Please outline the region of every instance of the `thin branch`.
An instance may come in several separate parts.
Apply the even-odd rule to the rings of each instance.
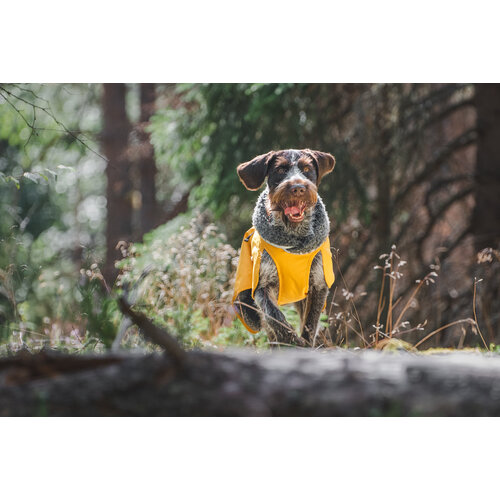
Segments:
[[[461,110],[474,105],[474,101],[472,98],[468,98],[453,104],[448,105],[447,107],[425,117],[426,110],[421,110],[413,111],[407,119],[405,127],[406,129],[406,136],[407,140],[411,139],[415,139],[421,136],[422,132],[428,129],[434,125],[441,122],[451,115]],[[419,114],[423,114],[420,118]]]
[[[441,102],[445,99],[447,99],[452,96],[456,92],[465,88],[471,84],[463,84],[451,83],[438,88],[432,91],[428,94],[418,101],[410,101],[411,106],[421,110],[425,110],[430,109],[434,106],[436,102]]]
[[[164,349],[172,357],[176,364],[180,366],[184,364],[186,357],[186,353],[171,334],[164,329],[162,329],[157,326],[143,314],[133,310],[124,297],[120,297],[118,300],[119,307],[123,314],[130,318],[131,321],[138,326],[143,335],[149,340]]]
[[[349,255],[347,259],[345,259],[341,268],[342,273],[346,274],[351,265],[357,261],[360,255],[362,255],[366,252],[367,248],[373,237],[373,232],[369,232],[364,241],[360,249],[353,253]],[[357,282],[352,288],[354,291],[359,283],[359,282]],[[355,257],[350,256],[355,254]]]
[[[477,320],[476,307],[476,299],[477,283],[482,280],[478,280],[476,279],[478,278],[474,277],[473,299],[473,312],[474,318],[478,332],[487,350],[490,350],[489,346],[487,345],[483,336]]]
[[[408,309],[411,305],[413,300],[424,283],[426,283],[426,279],[428,278],[430,273],[427,275],[421,280],[420,281],[410,297],[407,301],[405,305],[399,315],[396,321],[394,328],[397,329],[404,315]],[[403,295],[403,294],[398,298],[397,302],[398,302],[402,299]]]
[[[430,174],[434,173],[437,168],[456,152],[464,148],[469,146],[475,142],[477,138],[477,129],[473,128],[466,131],[454,139],[439,150],[436,153],[425,166],[422,171],[395,196],[394,203],[396,205],[402,201],[416,186],[421,184]]]
[[[34,125],[29,123],[19,109],[12,103],[9,100],[4,94],[4,93],[15,99],[16,99],[32,107],[34,114],[36,109],[40,110],[49,116],[55,123],[61,127],[61,132],[64,132],[87,149],[98,156],[105,161],[108,159],[92,148],[70,130],[60,121],[55,116],[50,106],[44,107],[29,101],[13,93],[3,86],[0,86],[0,96],[4,98],[15,110],[21,117],[29,128],[34,131],[39,130]]]
[[[44,102],[47,106],[51,106],[48,100],[37,95],[32,89],[24,88],[17,84],[9,84],[12,86],[19,90],[19,91],[29,93],[36,99]]]
[[[429,200],[432,195],[443,188],[449,188],[450,185],[458,182],[467,181],[472,181],[474,177],[470,174],[462,174],[464,175],[459,175],[447,177],[440,178],[435,180],[432,184],[429,189],[426,193],[426,204],[429,204]]]
[[[432,231],[434,227],[439,221],[445,212],[453,205],[469,195],[474,191],[473,187],[470,187],[458,192],[443,203],[435,213],[431,215],[431,217],[424,231],[414,243],[416,243],[418,248],[418,253],[422,261],[422,256],[423,246],[425,241]]]
[[[352,296],[351,295],[350,300],[355,314],[353,315],[357,322],[360,328],[361,333],[361,337],[365,346],[369,345],[368,344],[368,343],[365,339],[363,327],[360,318],[354,301]],[[346,290],[349,292],[349,288],[347,284],[340,266],[338,260],[338,253],[335,253],[335,255],[334,259],[340,274],[343,283]]]
[[[427,192],[425,200],[425,205],[428,206],[429,202],[430,196],[436,192],[444,188],[448,188],[452,184],[465,181],[471,181],[473,176],[465,174],[452,177],[442,178],[435,181]],[[414,206],[409,218],[402,224],[397,235],[393,239],[394,242],[399,245],[405,235],[407,231],[413,228],[413,222],[415,218],[418,214],[418,210]]]
[[[463,231],[456,237],[452,243],[442,245],[447,248],[444,252],[439,255],[440,261],[443,262],[450,254],[463,240],[470,232],[471,230],[470,224],[469,226],[465,227]],[[414,276],[410,281],[408,285],[399,295],[398,299],[405,296],[412,288],[417,277]],[[427,268],[432,264],[430,262],[422,267]]]
[[[416,350],[419,346],[430,338],[437,333],[452,326],[463,323],[465,322],[473,325],[477,325],[474,320],[470,318],[466,318],[449,323],[433,331],[426,336],[413,346]]]
[[[25,123],[27,126],[31,128],[31,125],[22,113],[20,109],[19,109],[4,95],[0,92],[0,96],[11,106],[22,119]],[[4,90],[4,88],[0,86],[0,90]],[[13,94],[7,93],[11,95]]]
[[[439,112],[434,115],[432,115],[428,118],[424,124],[424,127],[427,127],[443,120],[449,116],[462,109],[474,105],[474,99],[470,98],[451,105]]]

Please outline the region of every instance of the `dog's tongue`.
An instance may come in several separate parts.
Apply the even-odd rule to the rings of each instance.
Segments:
[[[284,212],[286,216],[287,215],[297,216],[301,215],[302,211],[301,210],[298,206],[293,206],[289,207],[286,207]]]

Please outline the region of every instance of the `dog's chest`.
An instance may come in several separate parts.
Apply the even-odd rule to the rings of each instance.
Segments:
[[[259,282],[257,288],[264,288],[277,300],[279,293],[280,281],[277,266],[267,251],[263,250],[260,264],[259,275]],[[314,287],[325,287],[325,281],[322,257],[321,252],[318,252],[313,259],[308,275],[306,278],[309,284],[309,288]]]

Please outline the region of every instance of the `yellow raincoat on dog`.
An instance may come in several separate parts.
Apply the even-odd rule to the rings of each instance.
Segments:
[[[245,233],[241,247],[240,257],[236,273],[233,303],[242,291],[250,289],[253,297],[258,284],[260,265],[263,250],[266,250],[275,263],[279,279],[279,288],[278,305],[282,305],[300,301],[306,297],[308,292],[310,271],[313,260],[317,253],[321,251],[325,281],[328,287],[331,287],[335,279],[334,275],[330,242],[328,236],[320,247],[307,254],[294,254],[274,246],[262,239],[256,229],[252,227]],[[256,333],[245,322],[237,312],[238,317],[250,333]]]

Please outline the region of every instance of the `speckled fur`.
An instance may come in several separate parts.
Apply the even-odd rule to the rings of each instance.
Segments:
[[[313,260],[309,280],[309,290],[308,295],[305,299],[294,304],[301,319],[301,337],[297,336],[292,326],[288,323],[276,304],[279,291],[279,280],[276,265],[265,249],[262,255],[259,276],[259,283],[255,292],[255,300],[261,312],[261,323],[264,327],[271,341],[281,343],[295,343],[301,346],[312,342],[316,334],[320,315],[328,293],[328,288],[324,278],[322,258],[322,254],[318,253]]]
[[[285,223],[279,215],[274,212],[268,213],[268,189],[266,188],[259,197],[253,213],[252,222],[262,238],[273,245],[284,249],[288,252],[298,254],[305,254],[319,248],[329,234],[330,229],[330,225],[324,204],[319,196],[316,205],[306,210],[304,220],[299,224],[291,225]]]
[[[240,301],[247,303],[252,302],[258,306],[259,314],[253,309],[244,314],[246,322],[254,329],[259,331],[263,326],[271,342],[275,342],[279,344],[289,344],[306,345],[312,342],[316,333],[319,319],[328,291],[323,272],[322,256],[319,252],[314,259],[311,267],[308,296],[303,300],[295,304],[301,318],[301,337],[297,335],[293,328],[287,321],[277,305],[277,300],[279,292],[279,280],[276,265],[267,252],[263,251],[259,273],[259,283],[254,293],[255,302],[248,296],[239,297]],[[302,223],[293,228],[286,224],[272,211],[269,216],[266,209],[267,189],[259,197],[253,215],[253,224],[263,239],[274,245],[285,249],[289,252],[299,254],[309,253],[320,247],[328,235],[330,227],[324,204],[319,197],[316,205],[309,210]]]
[[[240,311],[248,325],[255,330],[265,329],[270,341],[279,344],[312,345],[318,328],[319,320],[328,292],[323,270],[322,256],[319,252],[312,262],[309,280],[309,290],[306,298],[295,304],[301,319],[301,337],[297,335],[293,328],[287,321],[277,305],[277,300],[279,293],[279,280],[276,265],[265,249],[262,254],[259,273],[259,283],[254,294],[255,302],[247,291],[241,293],[237,298],[242,302],[249,305],[248,309],[243,306]],[[305,210],[303,221],[296,224],[291,224],[284,220],[281,213],[271,210],[268,185],[258,198],[252,219],[253,225],[264,240],[293,254],[307,254],[319,248],[328,236],[330,231],[330,225],[324,204],[319,196],[315,205]],[[295,150],[284,151],[293,167],[288,175],[301,175],[297,170],[297,161],[303,152]],[[256,158],[248,163],[257,164],[260,169],[263,162],[271,153]],[[246,186],[251,189],[260,182],[249,176]],[[334,159],[329,155],[333,163],[325,170],[326,174],[333,169]],[[326,154],[304,150],[308,153]],[[320,173],[319,178],[325,173]],[[262,175],[262,169],[258,172]]]

